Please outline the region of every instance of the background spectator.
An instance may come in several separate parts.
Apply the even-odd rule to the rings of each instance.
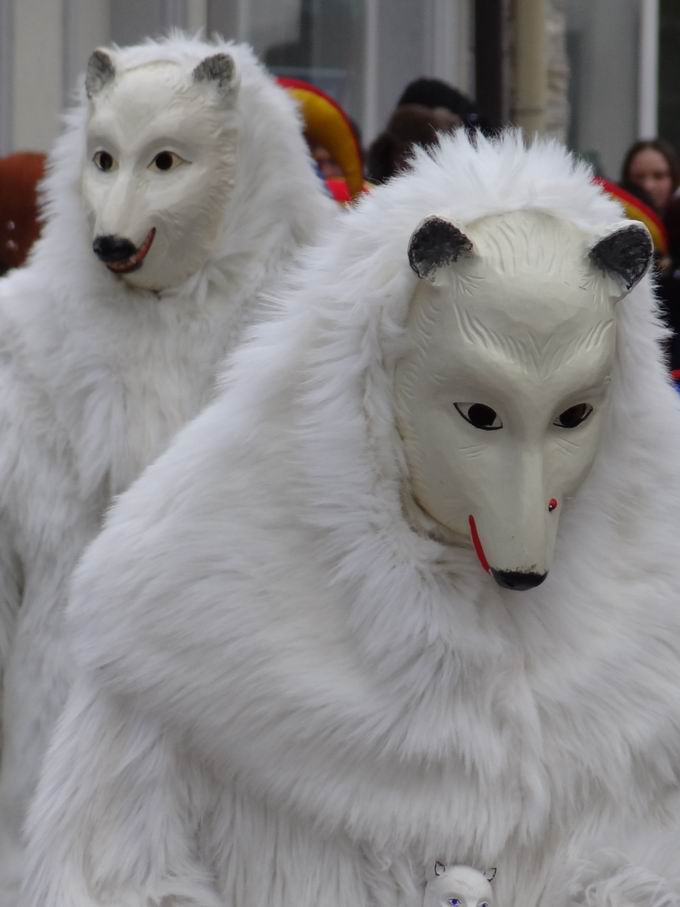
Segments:
[[[428,78],[420,78],[408,84],[401,95],[384,131],[372,143],[367,154],[367,169],[369,178],[375,182],[382,183],[406,167],[410,150],[416,145],[427,146],[436,142],[438,133],[450,131],[461,127],[478,128],[479,122],[473,102],[459,91],[441,80]]]
[[[646,192],[651,199],[656,210],[663,215],[680,183],[680,163],[674,148],[663,139],[657,138],[650,140],[641,140],[634,143],[627,152],[622,165],[621,182],[638,187]]]

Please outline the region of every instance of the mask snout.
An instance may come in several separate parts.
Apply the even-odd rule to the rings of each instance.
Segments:
[[[536,588],[546,580],[551,567],[559,515],[558,501],[547,493],[543,477],[543,457],[538,453],[528,457],[526,453],[518,459],[515,470],[505,459],[505,466],[514,478],[509,482],[505,471],[490,492],[488,478],[485,489],[479,488],[469,519],[470,538],[481,565],[501,588],[521,592]]]
[[[155,228],[151,228],[145,239],[138,249],[130,240],[113,235],[100,235],[96,237],[93,243],[94,252],[111,272],[121,275],[129,274],[140,269],[153,243],[156,232]]]
[[[111,234],[106,235],[99,235],[94,239],[93,246],[93,251],[102,262],[107,263],[116,263],[128,260],[136,253],[137,247],[128,239]]]
[[[500,570],[496,570],[492,568],[491,573],[496,582],[503,588],[518,591],[526,591],[540,585],[547,577],[547,572],[542,573]]]

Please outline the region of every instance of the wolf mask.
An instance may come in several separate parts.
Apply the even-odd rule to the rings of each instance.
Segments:
[[[599,445],[615,348],[615,303],[642,278],[652,259],[652,243],[645,226],[634,223],[616,225],[591,244],[582,231],[542,213],[521,211],[481,220],[463,233],[444,218],[427,217],[414,232],[409,247],[410,266],[423,281],[414,298],[408,324],[409,351],[398,366],[396,380],[399,427],[405,443],[413,495],[419,507],[434,520],[434,532],[445,537],[469,536],[484,569],[503,587],[522,591],[541,584],[550,569],[562,502],[576,491],[589,471]]]
[[[240,85],[233,57],[224,53],[215,54],[191,69],[176,62],[163,60],[119,71],[113,54],[97,49],[90,58],[84,83],[91,107],[87,129],[87,158],[82,178],[82,190],[92,229],[93,250],[104,266],[133,286],[158,291],[180,284],[204,264],[214,245],[233,180],[239,128],[233,106]]]

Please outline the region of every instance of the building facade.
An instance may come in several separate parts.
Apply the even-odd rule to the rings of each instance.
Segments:
[[[0,155],[15,150],[47,150],[58,130],[59,116],[93,48],[113,42],[125,45],[176,27],[248,41],[275,72],[309,79],[330,92],[354,119],[367,142],[380,131],[405,84],[421,75],[440,77],[468,93],[474,89],[473,0],[143,0],[0,0]]]
[[[0,155],[16,150],[47,150],[58,130],[59,116],[93,48],[113,42],[125,45],[176,27],[248,41],[275,72],[308,79],[333,94],[355,121],[366,145],[382,129],[404,85],[420,75],[441,77],[472,97],[479,94],[480,112],[494,126],[515,122],[529,132],[551,134],[594,161],[599,171],[616,179],[625,150],[636,138],[656,135],[658,118],[671,139],[680,142],[680,98],[675,37],[680,33],[677,0],[373,0],[0,0]],[[659,63],[665,76],[659,94]]]

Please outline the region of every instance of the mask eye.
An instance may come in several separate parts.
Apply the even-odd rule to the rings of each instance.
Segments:
[[[462,907],[462,900],[458,898],[454,897],[452,897],[447,899],[447,904],[451,907]]]
[[[101,171],[108,172],[114,169],[117,164],[111,154],[103,150],[98,150],[93,156],[92,160],[96,167]]]
[[[571,407],[564,411],[554,420],[553,425],[561,428],[570,429],[576,428],[586,420],[594,410],[590,404],[582,403]]]
[[[170,151],[165,150],[158,153],[153,159],[148,168],[158,172],[167,172],[174,169],[179,166],[188,162],[175,153]]]
[[[486,431],[493,431],[501,429],[503,425],[496,411],[486,405],[478,403],[464,403],[456,402],[454,405],[459,414],[468,422],[476,428]]]

